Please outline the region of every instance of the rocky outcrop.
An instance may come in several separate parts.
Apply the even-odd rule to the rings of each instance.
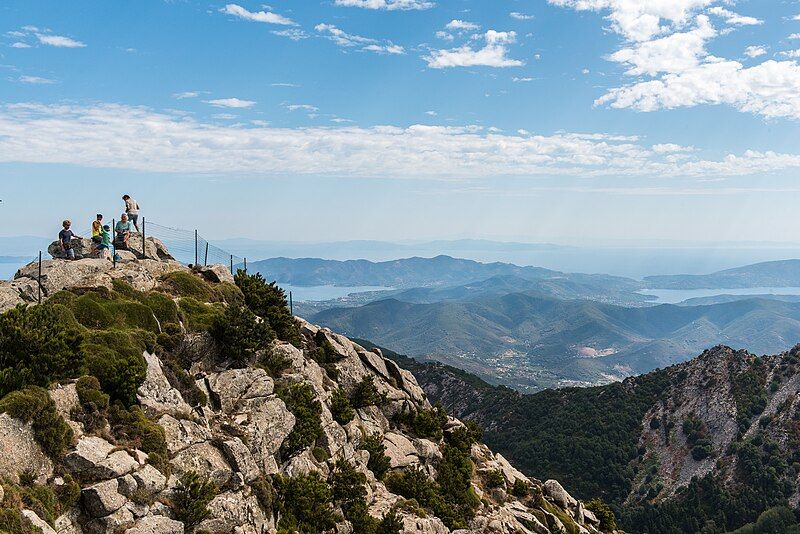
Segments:
[[[326,480],[338,461],[346,461],[366,477],[365,498],[368,513],[378,519],[395,509],[405,532],[444,534],[450,531],[443,520],[391,492],[370,469],[370,452],[361,448],[366,437],[372,436],[385,447],[390,471],[419,470],[433,481],[446,455],[445,435],[465,429],[461,422],[451,417],[426,438],[415,435],[398,417],[399,412],[432,412],[432,407],[413,375],[383,357],[380,351],[369,351],[345,337],[298,319],[303,340],[300,347],[277,341],[269,350],[284,357],[289,365],[280,376],[270,376],[264,368],[225,368],[219,362],[226,359],[204,357],[210,346],[202,336],[186,336],[187,353],[195,356],[187,370],[207,400],[187,402],[168,374],[160,356],[145,351],[146,376],[137,393],[142,411],[163,430],[168,466],[154,462],[140,449],[116,446],[109,427],[91,432],[72,416],[80,410],[75,384],[63,383],[50,388],[57,410],[75,430],[75,440],[58,464],[57,473],[69,473],[82,484],[80,503],[55,521],[59,532],[150,534],[183,532],[184,528],[171,507],[181,476],[192,471],[214,482],[219,491],[207,506],[209,514],[195,529],[199,531],[263,534],[276,532],[280,515],[264,503],[264,479],[270,476],[293,477],[315,472]],[[568,531],[596,534],[597,523],[588,519],[583,507],[555,481],[541,482],[529,478],[483,444],[475,444],[463,453],[474,468],[469,482],[479,501],[465,532],[530,533]],[[116,266],[103,259],[49,260],[43,266],[42,287],[45,298],[62,289],[110,288],[114,279],[123,279],[142,291],[157,288],[162,274],[182,268],[153,243],[152,259],[134,259]],[[44,480],[54,480],[54,468],[33,439],[29,426],[0,414],[0,475],[12,478],[30,467]],[[294,429],[308,424],[308,414],[293,413],[284,401],[284,392],[298,385],[313,393],[313,401],[319,405],[319,436],[300,450],[286,451],[287,439]],[[352,420],[341,425],[334,416],[333,398],[371,381],[380,400],[354,410]],[[230,274],[214,268],[193,271],[214,283],[231,281]],[[16,288],[37,279],[32,265],[19,270]],[[331,362],[321,366],[313,356],[323,340]],[[352,532],[353,526],[340,518],[335,533]],[[513,496],[520,483],[531,490],[527,497]]]
[[[164,244],[159,239],[152,237],[146,237],[143,244],[142,234],[134,233],[130,237],[127,249],[118,248],[118,253],[129,252],[128,257],[132,259],[144,259],[160,261],[173,261],[174,257],[169,252]],[[96,250],[96,245],[91,239],[85,238],[77,238],[72,240],[72,249],[75,254],[75,259],[94,258],[98,257]],[[57,258],[64,259],[65,257],[58,241],[54,241],[48,247],[48,252],[54,260]]]

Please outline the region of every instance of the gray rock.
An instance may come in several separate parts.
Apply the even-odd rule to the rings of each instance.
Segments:
[[[60,516],[55,520],[54,525],[57,534],[82,534],[83,530],[81,528],[79,523],[80,509],[79,507],[74,507]]]
[[[192,445],[206,442],[212,439],[211,431],[206,427],[187,419],[177,419],[169,415],[164,415],[158,420],[158,424],[164,429],[167,447],[171,454],[175,454]]]
[[[184,530],[184,523],[162,516],[149,516],[141,519],[137,520],[133,527],[126,530],[126,534],[183,534]]]
[[[244,368],[246,369],[233,369],[209,376],[207,382],[215,402],[221,407],[223,412],[230,414],[238,413],[249,408],[252,403],[245,401],[254,400],[272,395],[274,390],[274,382],[263,369]]]
[[[0,487],[0,505],[3,501],[4,497],[4,490],[1,484]]]
[[[166,486],[167,479],[163,474],[154,467],[150,465],[145,465],[143,468],[132,474],[137,484],[139,492],[149,497],[162,491]]]
[[[3,313],[19,305],[27,302],[22,297],[19,292],[12,287],[10,282],[5,282],[0,282],[0,313]]]
[[[418,465],[420,461],[417,450],[413,443],[404,435],[394,432],[389,432],[384,435],[384,439],[383,443],[386,448],[385,454],[389,457],[391,468],[402,468],[414,465]]]
[[[256,462],[262,470],[267,471],[275,462],[274,458],[281,445],[293,428],[295,423],[295,417],[286,407],[282,400],[275,398],[260,398],[258,402],[252,401],[251,410],[240,423],[239,429],[243,432],[247,444]]]
[[[88,534],[105,534],[119,532],[127,526],[132,525],[135,519],[132,513],[127,507],[123,506],[111,514],[106,516],[94,519],[88,522],[84,526],[84,531]]]
[[[231,479],[233,472],[221,451],[210,443],[206,442],[189,446],[178,453],[171,461],[171,463],[178,476],[190,471],[197,471],[201,476],[205,476],[214,481],[220,487],[224,486]]]
[[[241,474],[245,482],[250,482],[256,479],[261,474],[258,466],[250,451],[238,437],[223,442],[222,446],[225,456],[232,467]]]
[[[546,481],[544,484],[545,493],[559,506],[565,509],[575,507],[577,504],[577,500],[572,497],[561,485],[558,481],[550,479]]]
[[[97,518],[107,516],[120,509],[127,501],[126,497],[119,493],[119,482],[115,479],[111,479],[90,486],[82,490],[82,498],[84,507],[91,517]]]
[[[215,264],[207,266],[202,266],[198,267],[198,271],[203,277],[212,282],[219,283],[225,282],[233,284],[234,283],[234,277],[230,271],[230,267],[220,264]]]
[[[59,413],[65,420],[69,420],[71,411],[75,407],[79,405],[79,399],[77,393],[75,383],[63,385],[57,384],[49,390],[49,395],[54,402]]]
[[[172,387],[163,372],[159,358],[144,351],[143,356],[147,364],[146,378],[137,391],[137,396],[141,404],[152,414],[170,413],[174,415],[191,413],[191,408],[184,400],[179,391]]]
[[[131,472],[139,467],[139,463],[126,452],[122,450],[114,450],[115,446],[98,436],[83,436],[78,442],[74,450],[68,453],[64,459],[64,464],[74,473],[84,478],[95,479],[105,479],[119,477]]]
[[[36,513],[30,510],[25,509],[21,511],[21,514],[35,527],[41,530],[42,534],[57,534],[55,530],[46,522],[39,517]]]
[[[36,475],[37,479],[44,480],[52,474],[53,470],[52,462],[43,452],[34,439],[31,424],[26,424],[5,414],[0,414],[0,477],[7,477],[14,482],[18,482],[18,474],[24,471],[29,471]]]
[[[217,496],[209,503],[208,508],[211,514],[209,518],[198,525],[197,530],[207,530],[213,532],[228,532],[235,531],[245,533],[261,533],[266,523],[266,518],[254,495],[245,496],[242,492],[226,492]]]
[[[135,478],[130,474],[125,475],[125,476],[118,478],[118,492],[126,497],[131,498],[138,489],[138,484]]]

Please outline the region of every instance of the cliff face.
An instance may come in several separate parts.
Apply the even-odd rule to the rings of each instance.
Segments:
[[[56,408],[72,430],[73,438],[63,455],[53,458],[43,453],[34,434],[36,426],[0,413],[0,472],[7,490],[33,484],[50,487],[60,496],[75,480],[80,486],[80,498],[49,519],[40,509],[0,496],[2,506],[19,508],[26,523],[49,533],[105,532],[152,533],[195,531],[251,533],[282,532],[400,532],[597,533],[601,522],[557,482],[528,478],[478,440],[476,431],[432,406],[413,375],[382,356],[380,349],[368,350],[345,337],[298,319],[300,339],[293,344],[277,340],[262,352],[285,363],[283,370],[269,372],[264,366],[233,364],[218,344],[205,332],[171,332],[171,348],[181,359],[159,348],[143,352],[147,372],[137,391],[137,405],[113,415],[100,409],[102,397],[86,379],[64,380],[48,389]],[[119,288],[114,281],[124,281],[136,290],[168,295],[165,276],[178,271],[201,279],[213,289],[220,281],[230,286],[231,275],[218,266],[194,273],[165,257],[127,258],[114,269],[105,259],[49,260],[43,281],[45,300],[66,289],[82,295]],[[21,270],[16,281],[2,284],[8,305],[33,300],[18,289],[35,279],[33,265]],[[164,451],[144,453],[149,436],[163,435]],[[205,504],[190,525],[186,506]],[[308,518],[324,513],[327,519],[309,528]],[[213,486],[205,501],[198,496]],[[159,333],[163,323],[153,314]],[[142,431],[137,442],[131,429]]]

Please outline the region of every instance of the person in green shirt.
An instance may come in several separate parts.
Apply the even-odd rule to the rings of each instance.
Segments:
[[[99,235],[100,241],[96,248],[98,256],[110,259],[110,251],[112,240],[111,229],[109,225],[103,225]]]
[[[127,214],[122,214],[120,221],[116,223],[115,231],[116,233],[116,248],[124,250],[128,250],[128,244],[131,233],[134,227],[128,219]]]

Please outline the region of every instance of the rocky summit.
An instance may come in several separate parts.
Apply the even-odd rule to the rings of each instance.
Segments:
[[[115,265],[103,259],[49,260],[42,265],[42,305],[36,307],[38,264],[23,267],[13,281],[0,283],[0,319],[16,327],[13,335],[29,341],[14,346],[24,357],[18,367],[33,366],[44,351],[70,350],[85,362],[70,368],[70,361],[35,369],[0,383],[5,395],[0,407],[0,531],[62,533],[298,532],[375,533],[406,532],[599,533],[602,521],[556,481],[530,479],[480,441],[480,429],[449,416],[429,402],[414,376],[374,349],[368,350],[347,338],[297,318],[281,323],[285,307],[264,304],[263,296],[283,293],[259,278],[240,273],[235,280],[222,265],[192,270],[174,261],[162,243],[152,239],[143,254],[129,254]],[[51,336],[64,335],[56,348],[26,331],[37,309],[49,310],[57,323]],[[269,334],[269,343],[252,343],[260,331]],[[269,310],[261,316],[249,310]]]

